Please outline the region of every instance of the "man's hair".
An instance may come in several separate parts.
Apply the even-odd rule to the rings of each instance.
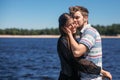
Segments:
[[[71,6],[73,7],[69,7],[69,11],[72,16],[73,16],[75,12],[80,11],[83,16],[88,16],[89,13],[88,9],[82,6]]]

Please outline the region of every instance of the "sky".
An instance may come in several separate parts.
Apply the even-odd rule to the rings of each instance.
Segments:
[[[71,6],[75,6],[78,5],[86,7],[89,11],[89,23],[93,25],[102,25],[107,26],[105,25],[119,24],[120,22],[120,4],[119,6],[120,0],[0,0],[0,29],[12,28],[33,29],[38,29],[53,28],[57,28],[58,26],[58,19],[61,14],[67,12],[69,12],[68,8]]]

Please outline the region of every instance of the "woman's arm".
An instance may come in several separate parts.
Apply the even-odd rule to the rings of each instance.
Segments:
[[[72,33],[68,34],[70,41],[71,46],[73,53],[74,57],[78,57],[82,56],[86,51],[87,53],[88,48],[84,45],[82,44],[78,44],[75,39],[74,39],[72,34],[70,34]]]
[[[74,57],[78,57],[82,56],[86,51],[87,53],[88,48],[84,45],[82,44],[78,44],[74,38],[71,31],[66,27],[64,30],[64,31],[68,36],[70,40],[71,48],[73,52]]]

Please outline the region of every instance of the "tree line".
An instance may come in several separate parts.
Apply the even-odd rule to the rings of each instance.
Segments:
[[[30,29],[25,29],[11,28],[7,28],[5,29],[0,29],[0,35],[59,35],[60,33],[59,32],[59,28],[52,28],[41,29],[33,30],[35,29],[28,30]],[[120,24],[114,24],[105,26],[101,25],[91,25],[98,30],[101,35],[106,35],[113,36],[114,35],[115,36],[120,34]]]

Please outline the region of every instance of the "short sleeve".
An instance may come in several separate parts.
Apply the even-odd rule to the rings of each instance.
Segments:
[[[87,29],[86,29],[84,33],[83,32],[82,37],[79,43],[84,44],[86,47],[87,45],[87,47],[89,50],[94,46],[96,38],[96,31],[93,30],[89,28]]]

